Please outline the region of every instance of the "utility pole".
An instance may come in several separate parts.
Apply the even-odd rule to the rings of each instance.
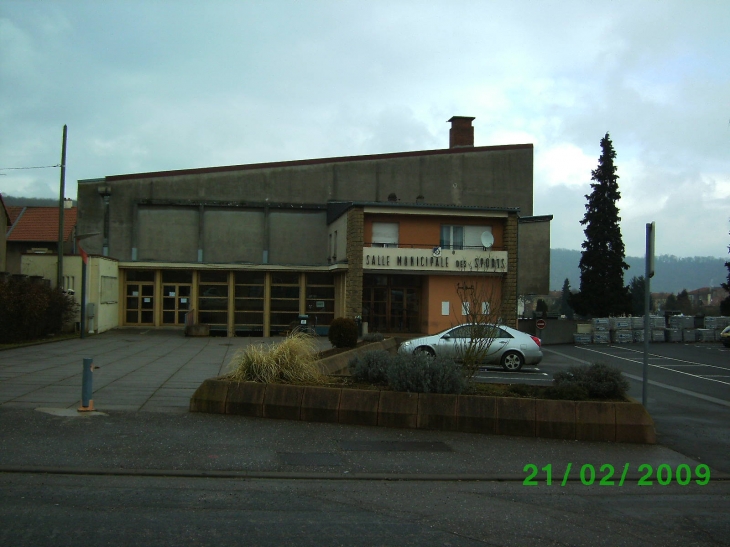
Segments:
[[[62,150],[60,180],[59,215],[59,224],[58,245],[57,254],[58,258],[57,275],[57,287],[63,290],[63,255],[64,233],[65,181],[66,155],[67,131],[67,125],[63,125],[63,129]]]
[[[654,275],[655,222],[646,223],[646,253],[645,260],[644,315],[644,342],[642,386],[642,404],[646,408],[648,400],[648,375],[649,345],[651,333],[650,316],[650,280]]]

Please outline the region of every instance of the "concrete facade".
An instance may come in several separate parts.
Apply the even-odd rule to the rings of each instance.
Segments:
[[[205,224],[211,211],[230,204],[228,211],[239,219],[228,224],[243,224],[259,231],[247,235],[263,250],[266,226],[257,228],[247,212],[256,211],[266,216],[266,211],[281,213],[282,226],[288,223],[283,213],[295,213],[295,206],[317,205],[321,207],[329,201],[386,201],[392,193],[400,202],[495,207],[519,207],[521,215],[532,216],[533,145],[507,146],[462,148],[421,152],[304,161],[117,176],[79,181],[79,233],[100,232],[99,236],[87,239],[85,244],[93,254],[103,254],[104,201],[99,188],[109,188],[109,254],[121,260],[133,260],[134,234],[138,233],[140,250],[136,260],[143,260],[142,251],[157,258],[169,253],[187,256],[193,254],[190,245],[198,239],[196,214],[204,206]],[[207,238],[207,251],[216,255],[218,248],[229,248],[240,242],[240,234],[223,231],[216,234],[214,242]],[[184,230],[178,240],[185,239],[185,247],[175,251],[169,249],[169,234],[180,228]],[[157,245],[143,234],[151,225],[160,232]],[[279,230],[279,226],[271,223],[276,220],[270,216],[267,221],[269,234]]]

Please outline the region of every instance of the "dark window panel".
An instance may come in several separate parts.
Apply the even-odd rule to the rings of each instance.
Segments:
[[[126,270],[126,277],[127,281],[154,281],[155,275],[154,270]]]
[[[192,283],[192,271],[188,270],[162,270],[162,279],[163,283]]]

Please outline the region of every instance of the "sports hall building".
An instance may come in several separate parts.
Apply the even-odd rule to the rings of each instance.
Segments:
[[[182,327],[187,320],[209,325],[213,335],[272,337],[288,330],[304,313],[323,335],[334,317],[361,318],[370,332],[433,333],[455,324],[463,310],[455,287],[460,283],[484,286],[500,301],[504,323],[517,326],[518,295],[548,293],[551,216],[533,216],[533,145],[527,144],[474,147],[472,117],[452,117],[448,149],[118,175],[79,181],[77,233],[97,235],[84,239],[83,246],[91,254],[109,258],[117,267],[116,278],[107,273],[106,286],[118,295],[115,309],[117,326]]]

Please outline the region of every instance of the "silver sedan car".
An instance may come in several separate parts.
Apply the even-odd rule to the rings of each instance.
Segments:
[[[494,364],[499,363],[506,371],[519,371],[523,365],[536,365],[542,360],[541,341],[538,337],[533,336],[503,325],[493,325],[463,324],[429,336],[412,339],[402,343],[398,351],[405,354],[424,352],[431,355],[451,358],[457,361],[462,360],[464,351],[472,344],[472,336],[476,334],[480,338],[473,343],[478,345],[484,351],[479,351],[485,364]]]

